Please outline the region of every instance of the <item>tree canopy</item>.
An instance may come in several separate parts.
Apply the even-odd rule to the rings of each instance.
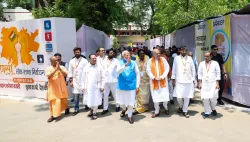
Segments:
[[[77,30],[83,24],[103,31],[108,34],[113,34],[115,28],[126,26],[131,22],[135,24],[142,29],[148,29],[148,34],[155,35],[171,33],[173,31],[187,24],[197,20],[202,20],[208,17],[222,15],[231,11],[240,9],[247,4],[250,0],[36,0],[38,3],[32,12],[35,18],[56,17],[61,17],[76,18],[76,24]],[[20,7],[24,8],[31,4],[31,0],[3,0],[8,4],[8,8]]]

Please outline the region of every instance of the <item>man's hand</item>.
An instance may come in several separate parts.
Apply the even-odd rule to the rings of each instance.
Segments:
[[[218,81],[216,84],[216,89],[219,89],[220,87]]]
[[[103,92],[104,90],[104,88],[100,88],[100,92]]]
[[[156,77],[155,80],[159,81],[160,79],[161,81],[160,77]]]
[[[70,85],[73,89],[74,88],[73,84],[73,80],[71,83],[70,81]]]
[[[57,62],[56,66],[56,70],[59,70],[60,68],[59,62]]]
[[[172,80],[172,85],[175,86],[176,84],[175,79]]]
[[[83,94],[85,90],[86,89],[82,89]]]
[[[139,91],[139,88],[136,88],[136,93],[140,92]]]
[[[199,82],[198,85],[198,89],[201,89],[202,84]]]
[[[224,74],[224,80],[227,80],[228,77],[227,74]]]
[[[131,60],[131,58],[130,58],[126,61],[128,62],[124,65],[127,66],[130,64]]]

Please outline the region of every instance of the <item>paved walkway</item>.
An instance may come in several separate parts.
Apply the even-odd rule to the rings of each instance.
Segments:
[[[96,121],[90,120],[87,116],[87,112],[82,111],[76,116],[65,117],[61,120],[57,122],[53,122],[49,124],[46,122],[49,117],[49,109],[47,104],[36,102],[26,102],[1,99],[0,102],[0,127],[0,142],[82,142],[86,141],[93,142],[155,142],[224,142],[250,142],[250,134],[249,130],[250,124],[250,113],[246,112],[242,112],[236,109],[228,107],[218,107],[218,116],[207,119],[203,119],[201,114],[203,111],[200,101],[197,101],[189,107],[191,117],[188,119],[181,116],[176,113],[177,105],[170,105],[170,117],[163,114],[158,118],[152,119],[150,112],[140,115],[134,116],[135,122],[133,125],[129,124],[126,119],[122,119],[119,117],[119,113],[114,112],[112,107],[112,112],[106,115],[99,117]],[[103,110],[99,110],[100,113]]]

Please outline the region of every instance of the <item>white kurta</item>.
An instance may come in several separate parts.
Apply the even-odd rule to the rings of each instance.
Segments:
[[[179,98],[193,98],[194,92],[194,83],[193,83],[195,79],[195,67],[192,58],[188,56],[182,57],[181,55],[175,57],[172,70],[172,75],[171,79],[175,79],[176,83],[173,96]]]
[[[136,101],[136,90],[127,91],[125,90],[121,90],[117,89],[116,94],[116,103],[121,104],[119,105],[131,106],[135,105]],[[140,73],[137,65],[134,61],[130,61],[133,62],[135,65],[135,70],[134,70],[136,74],[136,88],[139,88],[140,80]],[[123,72],[126,67],[125,65],[123,66],[119,65],[121,64],[119,62],[117,69],[117,73],[119,74]]]
[[[167,76],[169,71],[169,66],[165,58],[161,57],[159,57],[163,60],[164,64],[164,71],[163,75],[160,76],[159,74],[158,61],[159,60],[155,60],[156,64],[156,68],[157,76],[155,76],[152,74],[151,65],[151,59],[148,61],[147,66],[147,73],[150,78],[150,87],[152,98],[154,103],[159,102],[165,102],[169,101],[169,93],[168,80]],[[155,77],[160,77],[161,79],[165,78],[166,83],[166,87],[162,88],[161,89],[160,82],[161,81],[158,81],[159,89],[157,90],[153,90],[152,85],[152,79],[157,78]]]
[[[88,61],[82,57],[78,58],[80,59],[75,58],[71,59],[69,63],[69,68],[68,77],[66,78],[71,78],[72,76],[73,80],[73,85],[74,87],[72,89],[72,93],[75,94],[82,94],[82,89],[81,91],[80,82],[81,84],[80,80],[82,76],[85,65],[87,65]]]
[[[89,62],[84,69],[81,81],[82,81],[81,86],[82,84],[81,88],[84,89],[84,95],[83,104],[85,104],[89,107],[93,107],[98,106],[102,104],[102,96],[100,90],[100,88],[104,88],[105,80],[104,73],[100,67],[96,65],[91,65]]]
[[[98,56],[97,59],[97,65],[103,68],[104,66],[104,62],[107,57],[105,55],[102,57]]]
[[[107,57],[103,62],[103,68],[105,72],[106,82],[107,83],[117,83],[117,67],[119,63],[119,61],[115,58],[114,58],[111,60],[110,61]]]
[[[200,63],[198,71],[198,79],[201,80],[202,80],[201,95],[201,99],[207,99],[214,98],[218,98],[218,89],[216,89],[216,81],[219,81],[221,78],[221,73],[219,65],[216,61],[211,61],[211,63],[210,64],[206,64],[204,60],[203,62]]]

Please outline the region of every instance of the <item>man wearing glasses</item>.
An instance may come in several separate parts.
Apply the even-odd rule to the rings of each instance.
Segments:
[[[218,51],[218,47],[216,45],[212,45],[211,47],[212,51],[212,60],[217,61],[220,67],[221,73],[221,79],[219,83],[220,88],[219,92],[219,96],[217,102],[218,100],[218,104],[223,105],[224,105],[223,100],[222,102],[222,97],[224,86],[224,80],[228,79],[227,78],[226,70],[224,64],[223,56],[222,55],[217,53]]]

